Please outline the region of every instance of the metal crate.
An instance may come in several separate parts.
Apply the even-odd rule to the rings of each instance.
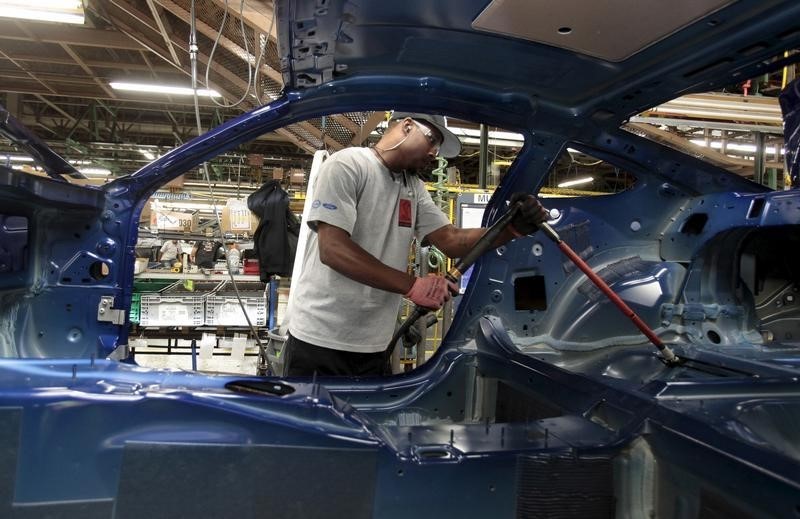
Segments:
[[[226,281],[216,292],[208,297],[206,303],[205,324],[216,326],[248,326],[247,320],[237,298],[235,289],[230,281]],[[259,282],[236,282],[237,286],[251,324],[260,327],[266,326],[268,318],[268,299],[267,284]]]
[[[177,281],[157,294],[142,294],[140,306],[140,325],[145,327],[168,326],[203,326],[205,319],[205,299],[222,284],[220,282],[212,281],[195,281],[191,290],[184,285],[184,281]]]

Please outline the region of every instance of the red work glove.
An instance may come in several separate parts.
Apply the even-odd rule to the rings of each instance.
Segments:
[[[417,277],[408,293],[404,295],[418,306],[434,310],[438,310],[447,301],[451,298],[451,294],[458,293],[458,286],[441,276],[430,274],[425,277]]]
[[[538,229],[538,224],[546,221],[549,215],[547,211],[541,204],[536,197],[530,194],[522,192],[518,192],[513,194],[510,200],[511,206],[517,202],[522,202],[523,206],[512,220],[510,226],[512,233],[516,236],[524,236],[532,233]]]

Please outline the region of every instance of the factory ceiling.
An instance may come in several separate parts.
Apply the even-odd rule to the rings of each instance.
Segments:
[[[81,26],[0,18],[0,69],[2,102],[10,112],[47,141],[56,150],[72,160],[100,157],[120,174],[135,171],[155,156],[199,134],[193,96],[132,92],[111,88],[112,81],[191,87],[192,65],[190,58],[191,0],[85,0],[85,22]],[[280,93],[283,86],[278,64],[272,2],[265,0],[232,1],[208,0],[196,3],[197,75],[198,89],[207,85],[222,94],[219,98],[199,97],[200,124],[203,131],[243,112],[270,101]],[[352,113],[296,124],[254,141],[240,155],[227,157],[235,167],[241,167],[246,155],[263,155],[265,166],[306,167],[313,151],[325,147],[331,151],[362,142],[381,117],[368,113]]]
[[[83,0],[85,20],[81,26],[0,18],[0,103],[66,158],[108,167],[116,174],[132,173],[160,154],[229,119],[278,97],[283,87],[276,45],[276,31],[271,0],[204,0],[195,2],[196,78],[199,88],[212,87],[221,97],[199,97],[199,130],[193,96],[136,92],[114,89],[110,83],[122,82],[191,87],[192,74],[190,51],[192,0]],[[261,179],[253,173],[269,167],[309,169],[313,152],[324,147],[330,151],[363,143],[385,114],[360,111],[298,123],[263,136],[234,153],[217,158],[210,169],[218,181],[246,175],[252,183]],[[635,123],[648,122],[653,128],[639,127],[636,131],[683,148],[682,141],[657,132],[658,125],[685,140],[710,137],[709,127],[723,127],[720,120],[685,122],[698,118],[665,105],[631,120]],[[756,106],[760,120],[739,115],[730,138],[751,139],[748,124],[780,141],[780,117],[774,93],[765,97],[757,104],[746,98],[722,99],[748,108],[749,115]],[[465,145],[465,153],[455,165],[477,170],[477,146]],[[753,170],[743,157],[740,164],[722,164],[745,175]],[[9,144],[0,140],[0,153],[13,151]],[[719,105],[717,98],[689,102]],[[731,162],[722,155],[718,160]]]

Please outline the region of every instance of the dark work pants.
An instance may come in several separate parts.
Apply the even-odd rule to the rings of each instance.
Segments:
[[[351,352],[321,347],[311,344],[293,337],[290,333],[284,346],[285,363],[284,376],[311,376],[315,373],[319,376],[380,376],[390,374],[388,359],[385,359],[385,352],[369,353]]]

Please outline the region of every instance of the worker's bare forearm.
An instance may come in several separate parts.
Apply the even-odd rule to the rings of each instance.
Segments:
[[[460,229],[456,228],[456,242],[454,250],[444,251],[451,257],[462,257],[469,252],[477,241],[484,233],[486,229],[480,228]]]
[[[428,234],[429,241],[451,258],[457,258],[465,256],[474,246],[487,230],[486,228],[476,228],[462,229],[449,225]],[[501,246],[514,238],[510,230],[504,230],[492,244],[493,247]]]
[[[405,294],[410,290],[414,278],[407,273],[388,266],[384,264],[353,241],[345,231],[334,226],[319,223],[319,243],[320,259],[322,263],[343,275],[360,283],[391,292]]]

